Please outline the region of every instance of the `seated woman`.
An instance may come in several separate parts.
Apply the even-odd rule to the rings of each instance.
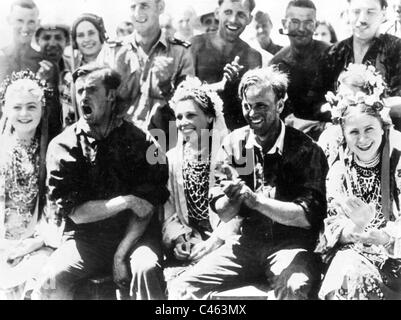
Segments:
[[[47,144],[47,122],[40,118],[45,115],[43,103],[44,97],[44,88],[35,78],[34,74],[28,71],[24,71],[13,75],[11,80],[5,80],[3,90],[4,114],[1,120],[0,153],[0,299],[23,299],[27,288],[25,284],[37,274],[52,251],[49,247],[45,247],[44,238],[41,234],[46,224],[38,224],[44,200],[45,172],[45,159]]]
[[[222,112],[222,102],[216,93],[203,84],[196,78],[189,78],[178,87],[171,101],[171,105],[175,113],[179,136],[177,146],[167,153],[169,165],[169,179],[168,186],[170,193],[170,198],[164,207],[165,213],[165,218],[163,226],[163,242],[166,248],[170,267],[165,270],[168,291],[170,281],[206,255],[219,247],[226,241],[233,237],[239,230],[240,220],[233,220],[226,224],[219,220],[218,216],[210,210],[208,198],[209,186],[214,184],[214,173],[216,155],[222,140],[228,133]]]
[[[328,216],[325,220],[323,233],[316,251],[321,253],[328,267],[319,295],[321,299],[380,299],[393,298],[400,286],[394,279],[401,277],[400,264],[398,269],[388,266],[395,266],[401,261],[396,259],[401,257],[401,220],[399,192],[401,185],[400,168],[401,134],[390,126],[391,120],[387,108],[383,107],[382,98],[384,89],[382,77],[366,67],[362,69],[349,69],[342,81],[347,84],[348,93],[343,86],[341,93],[331,99],[334,106],[332,110],[333,121],[339,123],[340,132],[342,139],[334,138],[338,142],[336,151],[330,157],[331,164],[327,179]],[[365,74],[360,78],[361,72]]]
[[[356,64],[350,63],[346,70],[341,73],[338,79],[338,86],[336,94],[328,92],[326,96],[328,103],[324,105],[322,112],[330,110],[330,105],[337,104],[340,99],[343,104],[347,102],[349,97],[353,98],[358,92],[365,94],[369,94],[369,90],[373,90],[373,86],[369,84],[369,79],[374,80],[375,91],[383,92],[380,100],[389,112],[391,119],[397,119],[400,106],[401,106],[399,97],[389,97],[385,89],[386,85],[382,77],[378,77],[378,72],[373,66],[369,66],[362,64]],[[342,129],[340,123],[336,123],[333,125],[329,125],[322,133],[319,138],[318,143],[325,153],[330,167],[338,156],[339,147],[343,142],[344,138],[342,133]]]

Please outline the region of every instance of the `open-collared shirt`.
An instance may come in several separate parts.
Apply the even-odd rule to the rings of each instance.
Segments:
[[[89,134],[89,129],[84,120],[80,119],[77,123],[68,128],[50,143],[47,156],[47,183],[49,190],[49,200],[50,207],[55,208],[55,213],[57,217],[66,219],[66,232],[82,234],[91,233],[100,233],[113,237],[122,237],[126,229],[130,214],[124,211],[111,218],[92,223],[77,225],[69,218],[75,208],[89,201],[106,200],[131,194],[145,199],[154,205],[162,205],[167,199],[169,194],[167,188],[168,170],[166,162],[153,164],[148,159],[158,148],[146,137],[145,133],[131,123],[124,121],[110,132],[108,136],[101,140],[97,140]]]
[[[282,128],[280,134],[272,148],[267,152],[263,152],[254,137],[251,128],[248,126],[234,131],[224,140],[217,158],[219,163],[228,164],[245,184],[256,193],[262,192],[264,196],[281,201],[296,203],[302,207],[311,226],[309,230],[300,228],[285,226],[275,222],[261,213],[250,209],[243,204],[238,215],[245,217],[242,227],[242,234],[248,238],[263,241],[271,241],[278,242],[287,240],[313,248],[326,213],[326,206],[325,181],[328,169],[327,161],[321,148],[308,137],[299,131],[290,127],[285,127],[282,123]],[[215,187],[210,192],[212,209],[217,200],[225,194],[220,187],[221,180],[230,180],[231,178],[217,166]]]

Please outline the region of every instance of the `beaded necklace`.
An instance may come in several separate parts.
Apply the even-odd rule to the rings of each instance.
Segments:
[[[6,189],[8,196],[13,202],[26,206],[31,205],[37,196],[38,190],[39,166],[39,161],[38,152],[39,146],[38,139],[34,138],[29,145],[23,145],[17,138],[14,144],[13,142],[10,152],[10,161],[5,165]]]
[[[188,216],[198,221],[207,220],[209,215],[208,208],[209,173],[210,171],[210,153],[207,159],[202,159],[202,156],[191,149],[186,145],[184,145],[184,159],[183,166],[184,192],[185,192],[188,210]]]

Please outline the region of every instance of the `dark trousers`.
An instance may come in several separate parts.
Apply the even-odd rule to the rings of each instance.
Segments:
[[[263,242],[250,240],[242,236],[237,242],[227,243],[201,260],[194,266],[174,280],[169,285],[169,299],[177,300],[186,299],[206,299],[213,293],[230,289],[262,279],[268,283],[274,291],[275,299],[316,299],[321,276],[321,264],[320,257],[301,246],[286,242],[279,244],[267,244]]]

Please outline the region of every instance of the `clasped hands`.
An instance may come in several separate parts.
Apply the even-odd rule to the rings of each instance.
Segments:
[[[345,226],[342,233],[342,241],[345,243],[356,243],[358,242],[366,244],[381,245],[386,245],[390,240],[390,236],[388,235],[382,230],[376,228],[372,228],[365,230],[374,218],[376,213],[376,210],[374,204],[368,204],[356,197],[349,197],[334,203],[337,211],[348,218],[350,223]]]
[[[173,253],[176,259],[182,261],[198,261],[205,256],[218,248],[222,245],[224,241],[217,237],[211,235],[207,240],[203,241],[194,241],[194,239],[186,240],[185,236],[179,236],[175,242],[175,246],[173,250]]]
[[[234,180],[224,180],[220,182],[220,186],[222,190],[232,204],[236,205],[245,204],[249,208],[253,210],[257,210],[259,206],[259,195],[251,190],[245,183],[244,181],[239,178],[235,178]]]

